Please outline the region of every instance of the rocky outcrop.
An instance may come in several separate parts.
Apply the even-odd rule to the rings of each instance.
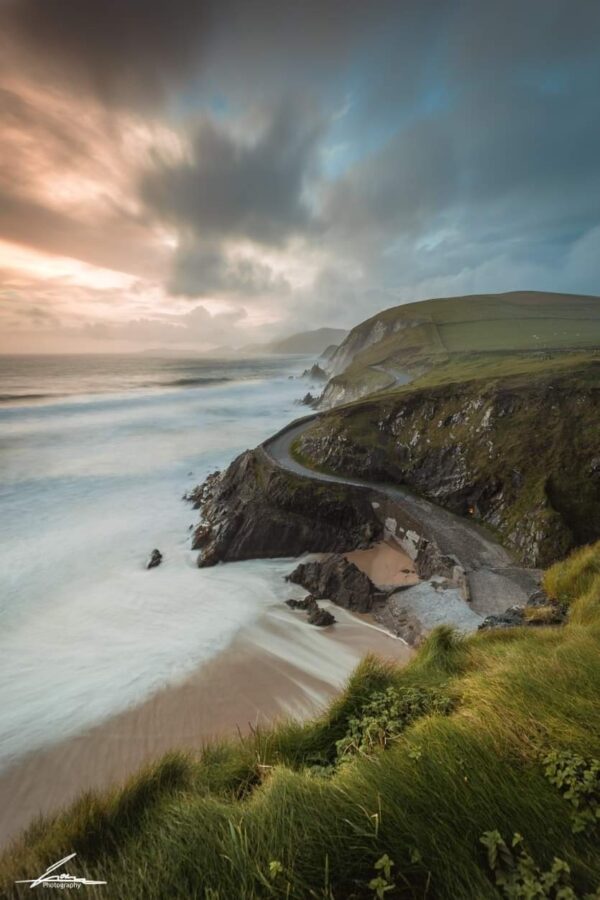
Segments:
[[[151,569],[156,567],[160,565],[163,559],[163,555],[158,549],[154,549],[151,554],[146,564],[146,569]]]
[[[326,627],[335,623],[335,618],[333,614],[319,606],[315,598],[311,595],[306,595],[308,596],[301,600],[290,599],[285,602],[292,609],[306,611],[308,623],[319,627]]]
[[[370,611],[375,601],[383,596],[367,576],[340,554],[335,554],[323,560],[300,563],[286,580],[305,587],[315,599],[327,599],[342,607],[352,611],[363,613]]]
[[[302,378],[308,379],[316,381],[326,381],[328,377],[327,373],[315,362],[310,369],[306,369],[302,374]]]
[[[303,405],[307,406],[311,408],[316,408],[319,403],[319,396],[314,396],[311,392],[307,392],[300,400],[294,401],[299,405]]]
[[[565,605],[550,599],[543,590],[538,590],[530,596],[525,606],[511,606],[499,615],[491,615],[485,618],[479,626],[479,630],[488,630],[501,628],[510,628],[520,626],[538,626],[561,625],[565,623],[568,611]]]
[[[242,453],[223,473],[214,473],[187,497],[202,514],[202,520],[194,533],[193,548],[200,551],[198,566],[210,566],[218,562],[258,558],[297,556],[307,552],[339,552],[366,546],[381,537],[384,528],[375,514],[367,492],[351,486],[313,482],[284,471],[272,463],[262,449]]]
[[[479,519],[496,529],[527,565],[543,566],[575,546],[600,537],[600,467],[598,460],[600,402],[600,366],[595,380],[592,368],[584,380],[571,375],[527,379],[519,378],[448,385],[364,402],[323,415],[299,440],[298,451],[317,467],[370,480],[406,484],[429,499],[457,513]]]

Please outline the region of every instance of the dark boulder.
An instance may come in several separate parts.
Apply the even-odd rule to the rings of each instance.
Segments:
[[[341,607],[358,612],[368,612],[372,607],[375,600],[381,596],[370,579],[353,564],[340,554],[335,554],[322,561],[317,561],[299,564],[293,572],[287,576],[287,580],[303,586],[317,599],[329,599]]]
[[[312,605],[316,604],[316,601],[313,596],[309,594],[305,598],[299,599],[289,599],[285,601],[286,603],[291,609],[307,611]]]
[[[320,627],[325,627],[335,623],[335,617],[329,612],[320,607],[313,595],[309,594],[304,599],[289,599],[285,601],[290,608],[307,612],[307,619],[310,624]]]
[[[151,569],[156,567],[160,565],[162,561],[163,557],[162,553],[158,549],[154,549],[151,554],[146,566],[147,569]]]
[[[326,627],[335,623],[335,617],[328,611],[321,608],[315,602],[314,606],[308,612],[307,618],[309,623],[318,627]]]

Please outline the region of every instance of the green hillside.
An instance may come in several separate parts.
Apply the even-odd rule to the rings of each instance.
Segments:
[[[524,358],[534,358],[538,354],[566,354],[600,347],[600,297],[530,292],[506,293],[426,300],[384,310],[354,328],[333,357],[334,385],[358,392],[364,382],[366,392],[392,385],[394,371],[421,374],[441,365],[461,364],[471,354],[490,354],[488,374],[493,374],[494,364],[501,360],[506,368],[510,356],[517,363]]]

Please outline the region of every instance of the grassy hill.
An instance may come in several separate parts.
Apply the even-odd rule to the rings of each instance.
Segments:
[[[329,394],[342,399],[350,399],[392,385],[394,371],[422,374],[442,365],[446,367],[445,379],[450,375],[452,365],[462,366],[475,353],[481,362],[487,354],[488,372],[492,374],[495,364],[501,362],[506,371],[524,359],[592,350],[600,346],[600,297],[531,292],[515,292],[504,294],[471,296],[428,300],[384,310],[354,328],[332,357],[330,369],[335,376],[330,383]]]
[[[369,659],[357,670],[341,697],[317,720],[304,724],[283,724],[270,731],[257,731],[249,739],[209,746],[196,758],[172,755],[111,793],[86,795],[68,811],[36,823],[0,860],[0,880],[4,898],[23,896],[14,879],[32,877],[68,853],[77,852],[77,872],[107,881],[107,886],[85,888],[87,896],[132,900],[250,900],[254,898],[345,900],[373,898],[435,898],[439,900],[497,900],[501,898],[599,898],[600,863],[600,544],[583,549],[545,573],[545,587],[550,597],[568,606],[568,624],[556,627],[526,627],[481,633],[460,640],[446,628],[437,629],[407,668],[399,669]]]

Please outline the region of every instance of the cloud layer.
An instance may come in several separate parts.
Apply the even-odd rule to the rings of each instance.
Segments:
[[[80,338],[86,349],[118,339],[120,347],[167,343],[182,337],[192,346],[245,342],[320,324],[349,326],[385,305],[435,295],[525,288],[600,293],[600,56],[600,6],[583,0],[537,2],[454,0],[303,3],[177,0],[0,0],[0,127],[0,304],[9,346],[31,346],[31,333],[46,333],[57,348]]]

